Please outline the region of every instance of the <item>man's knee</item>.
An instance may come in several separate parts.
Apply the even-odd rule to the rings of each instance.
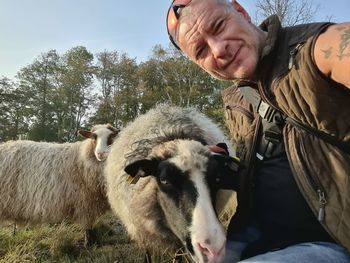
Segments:
[[[301,263],[307,263],[311,262],[326,263],[350,263],[350,256],[346,250],[342,247],[334,243],[322,242],[304,243],[294,245],[280,250],[272,251],[253,257],[247,259],[239,262],[253,262],[255,263],[262,262]]]

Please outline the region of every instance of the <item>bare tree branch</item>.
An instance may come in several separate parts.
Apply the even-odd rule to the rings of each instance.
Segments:
[[[267,17],[271,15],[276,14],[279,18],[283,26],[292,26],[298,24],[312,22],[316,13],[319,9],[319,5],[314,4],[309,0],[256,0],[256,5],[257,11],[255,16],[256,18],[256,22],[259,23]]]

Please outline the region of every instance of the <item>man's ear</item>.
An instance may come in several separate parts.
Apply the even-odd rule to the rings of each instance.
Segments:
[[[247,12],[236,0],[232,0],[231,3],[234,9],[243,16],[243,18],[249,22],[251,22],[251,18],[249,14]]]
[[[158,160],[154,159],[144,159],[133,162],[125,167],[124,171],[132,177],[143,177],[151,175],[153,175],[156,173],[159,162]]]

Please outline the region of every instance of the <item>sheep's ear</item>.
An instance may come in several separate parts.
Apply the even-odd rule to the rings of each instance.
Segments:
[[[240,170],[241,167],[239,158],[218,154],[216,155],[212,155],[212,158],[216,160],[218,163],[217,172],[215,176],[216,185],[217,189],[223,189],[237,191],[238,187],[239,180],[238,177]]]
[[[113,133],[117,135],[121,130],[117,128],[111,127],[111,129],[113,132]]]
[[[128,180],[131,184],[135,184],[141,177],[145,177],[150,175],[155,174],[157,168],[159,163],[159,161],[154,159],[151,160],[147,159],[142,159],[130,164],[126,166],[124,170],[129,176]]]
[[[107,128],[111,130],[113,133],[117,134],[121,131],[119,130],[121,129],[113,127],[110,123],[107,123]]]
[[[91,138],[92,140],[93,136],[93,133],[89,131],[84,130],[80,130],[78,131],[79,135],[80,135],[85,138]]]
[[[223,143],[219,143],[215,146],[217,146],[223,149],[227,154],[228,155],[229,155],[228,148],[227,144],[222,142]]]

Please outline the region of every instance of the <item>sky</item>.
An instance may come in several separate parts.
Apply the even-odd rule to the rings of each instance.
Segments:
[[[16,73],[22,68],[32,63],[41,54],[55,49],[59,54],[63,54],[73,47],[84,46],[89,51],[94,54],[105,50],[123,52],[127,53],[129,57],[135,58],[137,62],[146,61],[151,54],[152,48],[157,44],[167,47],[169,43],[165,25],[166,13],[171,0],[55,0],[0,0],[0,75],[13,79]],[[334,22],[350,21],[350,0],[308,0],[320,6],[315,20],[321,21],[331,16]],[[255,11],[254,5],[256,1],[248,0],[237,0],[253,15]]]

